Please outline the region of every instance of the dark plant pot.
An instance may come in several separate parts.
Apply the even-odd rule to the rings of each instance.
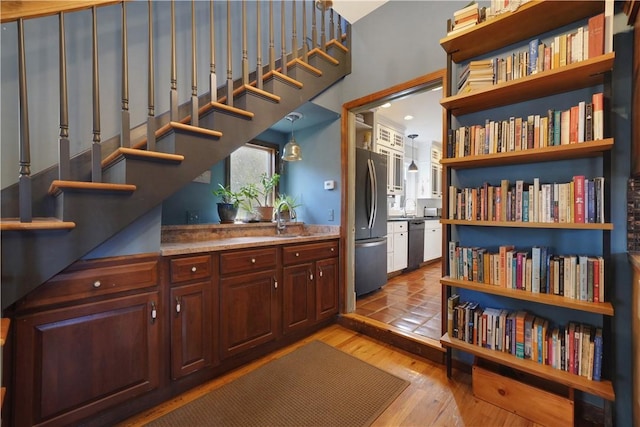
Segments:
[[[236,217],[238,212],[238,207],[233,204],[229,203],[217,203],[217,209],[221,224],[227,224],[234,223]]]

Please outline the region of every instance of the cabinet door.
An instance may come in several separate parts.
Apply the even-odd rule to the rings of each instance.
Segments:
[[[315,313],[317,321],[330,317],[338,312],[338,258],[332,258],[323,260],[316,261],[316,309]]]
[[[404,156],[402,152],[392,151],[393,174],[392,189],[392,193],[397,195],[403,193],[404,185]]]
[[[395,175],[394,174],[394,164],[392,156],[392,150],[386,147],[378,146],[377,148],[377,152],[385,156],[387,161],[387,194],[392,194],[393,190],[393,184]]]
[[[401,270],[407,267],[408,257],[408,235],[406,231],[404,232],[400,232],[394,233],[394,266],[393,271]]]
[[[424,252],[424,261],[427,261],[439,258],[442,256],[442,229],[441,225],[433,225],[435,226],[425,227]]]
[[[283,268],[283,333],[292,332],[309,326],[314,320],[314,293],[313,280],[314,268],[313,263],[306,263]]]
[[[222,358],[227,358],[241,352],[276,339],[280,317],[278,313],[277,295],[278,291],[278,278],[275,269],[266,271],[224,278],[220,281],[221,290],[220,305],[220,341]]]
[[[172,288],[170,293],[171,343],[171,367],[172,379],[177,379],[196,371],[212,365],[214,340],[212,333],[214,320],[212,313],[212,295],[210,282],[201,282]]]
[[[164,353],[161,348],[159,319],[155,318],[161,311],[158,292],[150,292],[104,301],[37,313],[16,319],[15,412],[14,426],[29,426],[50,422],[60,425],[73,425],[83,418],[137,397],[158,387],[160,378],[160,358]]]

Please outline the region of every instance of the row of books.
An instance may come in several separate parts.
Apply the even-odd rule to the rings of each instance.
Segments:
[[[633,177],[628,179],[627,194],[627,248],[629,252],[636,252],[640,251],[640,178]]]
[[[500,185],[493,186],[485,182],[481,187],[467,188],[460,189],[451,185],[448,190],[448,220],[515,222],[550,223],[605,223],[604,177],[587,178],[583,175],[575,175],[571,182],[559,183],[540,183],[539,177],[534,179],[532,184],[518,179],[512,186],[508,179],[501,180]]]
[[[524,249],[517,249],[512,245],[501,245],[496,252],[486,248],[458,246],[458,242],[450,241],[448,246],[449,278],[463,280],[504,288],[520,290],[535,293],[556,295],[575,300],[598,303],[605,301],[604,283],[605,273],[605,262],[603,257],[599,256],[552,254],[548,247],[540,246]]]
[[[458,85],[458,94],[466,93],[490,85],[514,80],[544,71],[555,69],[602,55],[604,51],[605,30],[604,32],[605,19],[604,12],[590,18],[587,26],[577,28],[575,32],[558,35],[548,44],[537,38],[531,40],[525,50],[514,52],[503,57],[474,61],[477,65],[485,65],[491,69],[491,78],[488,84],[483,80],[483,85],[471,85],[465,78],[466,65],[459,74]]]
[[[464,7],[454,12],[452,28],[448,31],[447,35],[452,35],[474,26],[478,23],[485,21],[486,11],[485,7],[480,8],[478,4],[474,1],[473,1]]]
[[[516,311],[494,308],[481,308],[477,302],[461,302],[459,295],[455,294],[448,298],[448,330],[450,337],[489,349],[511,354],[517,358],[530,360],[560,370],[585,377],[590,380],[600,381],[602,372],[603,342],[602,328],[587,324],[571,322],[564,326],[552,326],[548,320],[534,315],[523,310]]]
[[[583,101],[565,110],[559,110],[549,109],[546,115],[533,114],[526,117],[516,117],[512,116],[508,119],[496,121],[487,119],[483,125],[479,124],[449,130],[447,142],[447,157],[455,158],[526,150],[531,149],[580,143],[603,139],[604,131],[603,92],[593,94],[590,102]]]
[[[458,94],[471,92],[472,91],[493,85],[495,81],[494,68],[494,64],[492,60],[475,60],[469,62],[466,66],[461,69],[459,73],[458,84]]]

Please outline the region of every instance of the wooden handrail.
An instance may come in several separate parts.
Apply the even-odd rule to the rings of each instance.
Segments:
[[[119,3],[123,0],[92,0],[86,1],[82,0],[66,1],[47,0],[45,1],[13,1],[3,0],[0,4],[0,22],[5,23],[15,21],[21,18],[25,19],[29,19],[53,15],[63,12],[69,12],[89,9],[94,6],[105,6]]]

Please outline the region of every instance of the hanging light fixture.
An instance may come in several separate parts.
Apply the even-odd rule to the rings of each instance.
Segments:
[[[293,130],[293,123],[297,120],[303,118],[303,114],[296,112],[291,113],[284,117],[291,122],[291,137],[289,141],[284,147],[282,159],[286,161],[297,161],[302,160],[301,148],[295,140]]]
[[[412,161],[408,168],[408,172],[418,172],[418,168],[416,164],[414,159],[415,157],[415,146],[414,139],[418,137],[418,135],[416,134],[411,134],[407,136],[412,140]]]

